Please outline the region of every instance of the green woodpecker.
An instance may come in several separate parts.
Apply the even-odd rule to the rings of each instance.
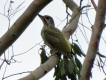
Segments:
[[[62,53],[64,57],[62,58],[65,58],[64,64],[64,68],[68,67],[65,65],[67,64],[66,61],[67,61],[66,58],[71,58],[69,56],[71,53],[71,46],[68,40],[67,39],[60,30],[56,28],[54,22],[53,18],[47,15],[43,16],[39,14],[38,15],[43,22],[44,25],[41,31],[41,35],[43,39],[45,44],[52,50],[61,52]]]

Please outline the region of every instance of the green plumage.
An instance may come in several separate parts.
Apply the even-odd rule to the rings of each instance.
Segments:
[[[65,38],[61,31],[54,27],[52,27],[52,25],[48,27],[43,27],[42,32],[41,30],[41,35],[46,45],[52,49],[55,49],[60,51],[66,53],[70,54],[71,48],[69,41]]]

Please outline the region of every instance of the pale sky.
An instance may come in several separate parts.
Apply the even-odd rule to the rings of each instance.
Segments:
[[[31,71],[35,70],[40,64],[40,58],[39,54],[40,52],[39,50],[42,44],[43,44],[42,39],[40,33],[41,30],[43,26],[42,22],[37,16],[34,20],[28,27],[24,32],[17,40],[13,45],[13,50],[15,55],[18,54],[22,53],[28,50],[35,45],[35,47],[26,53],[22,55],[14,57],[14,59],[18,61],[19,62],[13,63],[10,64],[12,65],[8,65],[6,71],[5,76],[9,76],[9,75],[22,72]],[[54,0],[39,13],[42,15],[49,15],[53,17],[56,27],[62,30],[63,27],[66,23],[66,19],[62,24],[61,21],[65,19],[67,14],[66,15],[65,8],[66,10],[64,3],[60,0]],[[85,36],[85,34],[83,28],[83,26],[79,25],[77,26],[79,26],[73,35],[73,39],[76,40],[75,35],[75,33],[77,37],[82,49],[85,53],[87,52],[88,44],[83,36],[84,33]],[[90,22],[89,22],[86,14],[82,14],[80,18],[80,23],[83,23],[86,27],[90,28],[92,23],[93,24],[94,24],[95,18],[95,11],[96,10],[92,9],[87,12],[90,21]],[[0,25],[1,23],[0,30],[0,38],[8,29],[8,19],[5,17],[1,15],[0,16]],[[93,73],[93,78],[90,80],[103,80],[105,76],[102,71],[99,70],[99,67],[94,66],[92,73]],[[12,25],[17,19],[25,10],[28,6],[33,0],[26,0],[24,4],[21,6],[22,10],[17,13],[16,14],[11,20],[10,25]],[[48,80],[48,76],[49,78],[49,80],[54,80],[53,78],[53,74],[54,70],[51,70],[49,73],[39,80]],[[106,47],[103,40],[101,39],[99,51],[103,54],[105,55],[106,49],[103,48]],[[19,75],[12,76],[4,80],[16,80],[26,75],[26,73]],[[4,6],[7,0],[4,0],[0,1],[0,13],[4,14]],[[25,0],[14,0],[12,7],[14,9]],[[85,28],[84,27],[88,41],[90,40],[91,33],[92,32]],[[1,80],[5,69],[6,64],[4,64],[1,69],[0,74],[0,80]],[[12,54],[12,47],[10,47],[6,52],[7,55],[9,50],[9,56],[13,55]],[[82,6],[83,5],[87,5],[88,3],[88,1],[87,0],[83,0]],[[7,12],[9,1],[7,4],[5,13],[7,14]],[[104,39],[106,39],[105,33],[106,31],[104,31],[103,34]],[[81,62],[83,63],[84,58],[80,58]],[[78,5],[80,0],[75,0],[77,3]],[[0,66],[2,62],[0,59]],[[5,56],[2,56],[2,60],[4,57]],[[80,31],[81,28],[82,32]],[[97,64],[97,62],[94,63]],[[71,38],[70,41],[71,43]],[[8,60],[8,55],[7,58]],[[92,6],[90,7],[92,8]],[[71,12],[70,10],[69,12]],[[89,23],[91,22],[91,24]],[[83,32],[83,34],[81,33]],[[41,43],[39,44],[37,43]],[[90,2],[89,3],[90,5]],[[79,28],[80,26],[80,29]],[[97,61],[97,58],[96,59]]]

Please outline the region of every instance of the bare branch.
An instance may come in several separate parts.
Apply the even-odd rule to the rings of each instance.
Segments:
[[[33,71],[27,76],[20,79],[18,80],[37,80],[44,76],[46,74],[52,69],[53,69],[54,66],[58,63],[59,59],[60,58],[55,55],[52,55],[45,63],[40,65],[38,68]]]
[[[97,13],[96,16],[95,23],[93,28],[90,42],[86,57],[85,58],[82,68],[80,75],[80,80],[89,80],[90,78],[91,69],[92,69],[94,62],[97,51],[98,51],[99,43],[103,29],[104,29],[104,24],[106,9],[106,0],[99,0],[98,5]]]
[[[34,18],[42,8],[44,8],[48,3],[52,1],[53,0],[42,0],[44,1],[40,0],[36,0],[32,2],[26,10],[16,21],[11,27],[0,39],[0,57],[6,49],[14,43],[28,26],[33,20]]]
[[[70,37],[70,35],[72,35],[76,29],[78,24],[79,18],[81,13],[81,9],[77,7],[79,6],[72,0],[63,0],[63,1],[66,5],[68,7],[73,11],[73,13],[69,22],[67,26],[64,27],[62,31],[64,35],[64,37],[65,35],[68,40]]]
[[[31,73],[31,71],[25,71],[27,72],[22,72],[10,75],[3,78],[3,80],[10,77],[21,74],[26,73]]]
[[[97,7],[94,1],[95,0],[91,0],[91,2],[95,10],[96,11],[97,11]]]

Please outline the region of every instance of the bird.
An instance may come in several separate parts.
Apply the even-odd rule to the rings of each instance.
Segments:
[[[69,56],[71,55],[71,52],[72,46],[71,46],[69,41],[68,40],[59,29],[55,27],[55,24],[53,18],[51,16],[47,15],[41,16],[43,15],[38,14],[38,15],[42,21],[43,23],[43,27],[41,31],[41,35],[44,42],[49,48],[55,52],[56,51],[58,51],[62,53],[63,54],[64,62],[64,68],[67,74],[67,70],[65,68],[68,66],[67,63],[68,65],[67,58],[71,58],[73,56]]]

